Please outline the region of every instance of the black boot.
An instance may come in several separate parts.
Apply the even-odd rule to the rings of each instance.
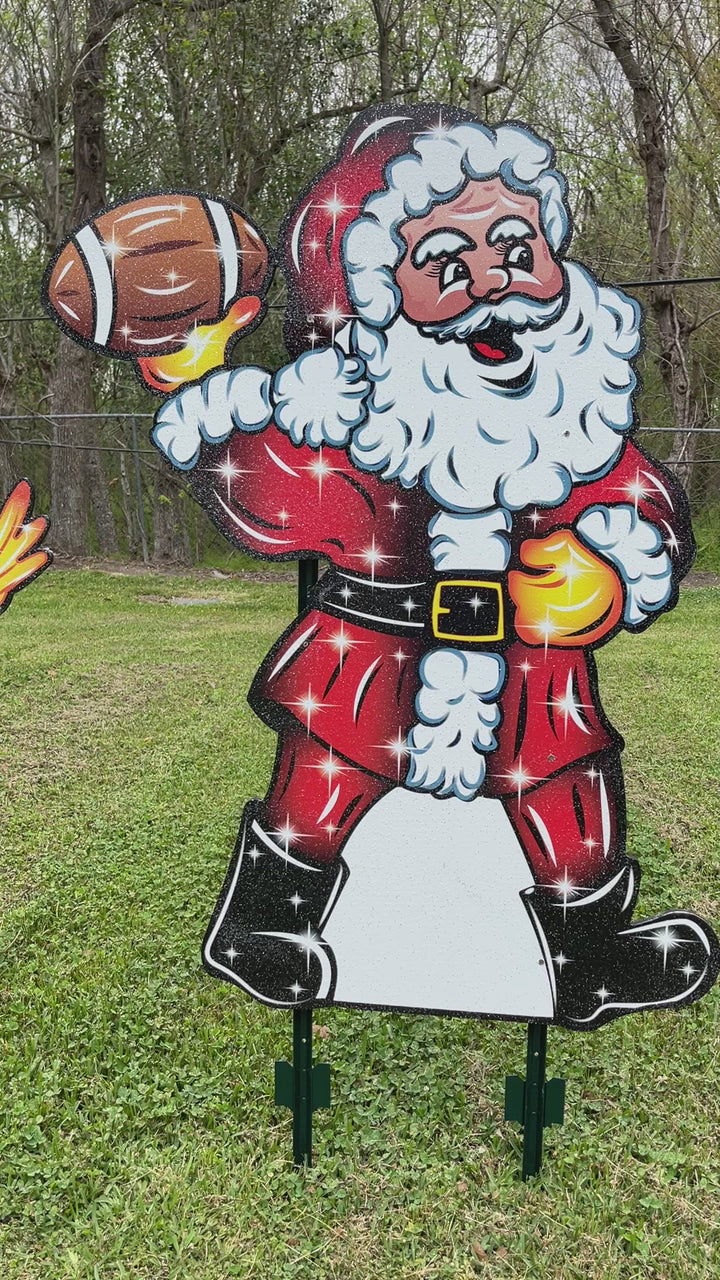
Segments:
[[[678,1007],[701,998],[714,983],[720,970],[720,943],[709,925],[691,912],[671,913],[630,924],[639,886],[639,868],[635,860],[629,860],[608,883],[593,891],[575,889],[560,881],[557,886],[535,886],[522,894],[545,951],[548,968],[554,977],[556,1022],[575,1029],[593,1029],[630,1012],[653,1008]]]
[[[286,848],[264,830],[258,818],[263,811],[258,801],[247,805],[232,862],[203,943],[202,960],[209,973],[235,983],[256,999],[273,1006],[290,1007],[331,1002],[336,978],[334,956],[320,936],[320,927],[344,882],[348,870],[341,859],[328,866],[307,861],[293,849]]]

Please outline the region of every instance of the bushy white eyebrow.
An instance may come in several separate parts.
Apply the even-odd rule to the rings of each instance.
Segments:
[[[508,240],[512,239],[519,240],[536,237],[536,233],[532,226],[522,218],[514,217],[506,217],[497,221],[489,230],[487,236],[487,243],[492,246],[499,240]]]
[[[446,255],[454,255],[464,250],[477,248],[476,243],[459,231],[439,230],[427,234],[418,244],[414,250],[411,257],[412,264],[416,267],[420,267],[429,259],[437,258]]]

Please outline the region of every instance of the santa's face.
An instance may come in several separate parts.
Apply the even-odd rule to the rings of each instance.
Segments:
[[[426,216],[408,219],[398,230],[408,249],[395,272],[405,316],[422,330],[442,340],[452,337],[467,343],[474,358],[494,366],[517,355],[513,334],[525,328],[540,328],[556,319],[563,307],[565,278],[542,229],[539,204],[535,197],[511,191],[499,177],[486,181],[470,180],[459,195],[446,203],[434,205]]]

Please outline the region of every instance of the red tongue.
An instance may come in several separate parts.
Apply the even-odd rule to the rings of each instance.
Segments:
[[[506,359],[506,353],[501,350],[494,348],[483,342],[476,342],[472,344],[479,355],[484,358],[498,361]]]

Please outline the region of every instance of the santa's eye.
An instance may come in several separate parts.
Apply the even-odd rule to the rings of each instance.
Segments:
[[[442,267],[439,276],[439,283],[441,291],[444,291],[452,285],[462,281],[471,279],[471,275],[469,267],[460,259],[452,259]]]
[[[515,268],[528,272],[532,271],[534,260],[532,250],[527,244],[521,243],[515,243],[509,247],[506,252],[504,262],[506,267]]]

